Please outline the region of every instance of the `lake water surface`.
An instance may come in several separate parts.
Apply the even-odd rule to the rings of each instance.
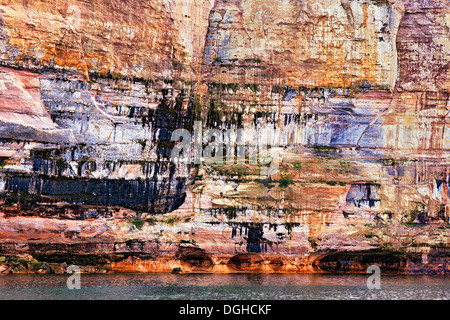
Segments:
[[[213,300],[318,300],[326,299],[347,300],[383,300],[387,299],[418,300],[450,299],[450,277],[446,276],[400,275],[381,277],[381,289],[368,289],[366,283],[369,275],[291,274],[80,274],[80,289],[68,289],[66,283],[69,275],[32,275],[14,274],[0,276],[0,299],[15,300],[19,299],[32,300],[66,300],[70,299],[93,300],[107,299],[132,300],[155,300],[159,299],[170,300],[175,299],[200,300],[204,299]]]

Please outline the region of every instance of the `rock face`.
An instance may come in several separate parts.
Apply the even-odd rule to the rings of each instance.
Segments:
[[[188,272],[364,272],[370,264],[379,265],[384,273],[450,273],[449,133],[447,129],[450,83],[450,11],[447,0],[319,0],[264,0],[56,1],[2,1],[0,8],[0,253],[3,272],[62,272],[67,264],[78,264],[86,271],[169,272],[176,267]]]

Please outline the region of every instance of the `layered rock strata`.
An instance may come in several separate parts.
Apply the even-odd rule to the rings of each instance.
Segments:
[[[449,101],[450,12],[446,0],[268,1],[250,0],[136,1],[122,2],[30,1],[5,1],[1,2],[0,71],[0,189],[1,193],[0,250],[4,272],[63,272],[66,265],[79,264],[86,271],[139,272],[169,272],[175,268],[188,272],[364,272],[374,263],[386,273],[449,273],[449,139],[447,125]],[[174,153],[183,142],[191,148]],[[190,134],[179,139],[179,128]]]

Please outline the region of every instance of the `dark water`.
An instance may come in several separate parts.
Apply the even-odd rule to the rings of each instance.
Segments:
[[[419,300],[450,299],[450,277],[442,276],[381,276],[381,289],[368,289],[366,283],[368,276],[364,275],[289,274],[154,274],[82,274],[80,279],[81,289],[68,289],[66,283],[69,275],[12,275],[0,276],[0,299],[23,299],[54,300],[77,299],[87,300],[106,299],[132,300],[179,299],[198,300],[207,299],[218,300],[222,299],[237,300],[247,299],[252,300],[298,300],[323,299],[354,300],[358,299],[371,300],[397,299],[406,300],[415,299]]]

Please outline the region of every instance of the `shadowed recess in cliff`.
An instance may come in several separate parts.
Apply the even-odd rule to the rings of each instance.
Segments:
[[[180,245],[178,251],[175,255],[180,259],[183,269],[189,268],[192,271],[207,271],[211,269],[214,264],[212,260],[208,254],[202,249],[197,247]]]
[[[241,253],[235,255],[228,261],[227,266],[230,270],[235,271],[257,271],[262,268],[264,261],[261,255],[254,253]]]
[[[380,267],[382,274],[393,274],[402,273],[405,268],[406,262],[406,258],[400,255],[389,253],[381,253],[373,252],[375,253],[365,252],[338,252],[336,253],[331,253],[316,260],[313,265],[323,271],[333,273],[351,273],[353,272],[358,273],[365,272],[370,265],[377,265]]]
[[[352,204],[356,207],[360,208],[365,206],[366,207],[372,208],[380,204],[380,186],[377,184],[366,183],[364,184],[353,184],[350,189],[348,193],[346,198],[347,204]]]
[[[80,180],[60,177],[56,179],[52,179],[37,177],[20,177],[16,176],[7,179],[5,189],[11,192],[28,194],[31,189],[36,190],[40,190],[40,195],[51,196],[69,203],[78,204],[112,206],[120,206],[133,209],[137,211],[143,211],[151,213],[165,213],[176,209],[184,202],[186,182],[185,180],[175,180],[176,184],[172,186],[173,182],[169,181],[142,181],[136,180],[132,181],[124,180],[98,180],[94,179]],[[25,195],[21,195],[25,200],[28,196],[30,201],[35,203],[32,193],[30,196]],[[10,202],[7,195],[6,203]],[[23,208],[27,208],[26,204]]]

